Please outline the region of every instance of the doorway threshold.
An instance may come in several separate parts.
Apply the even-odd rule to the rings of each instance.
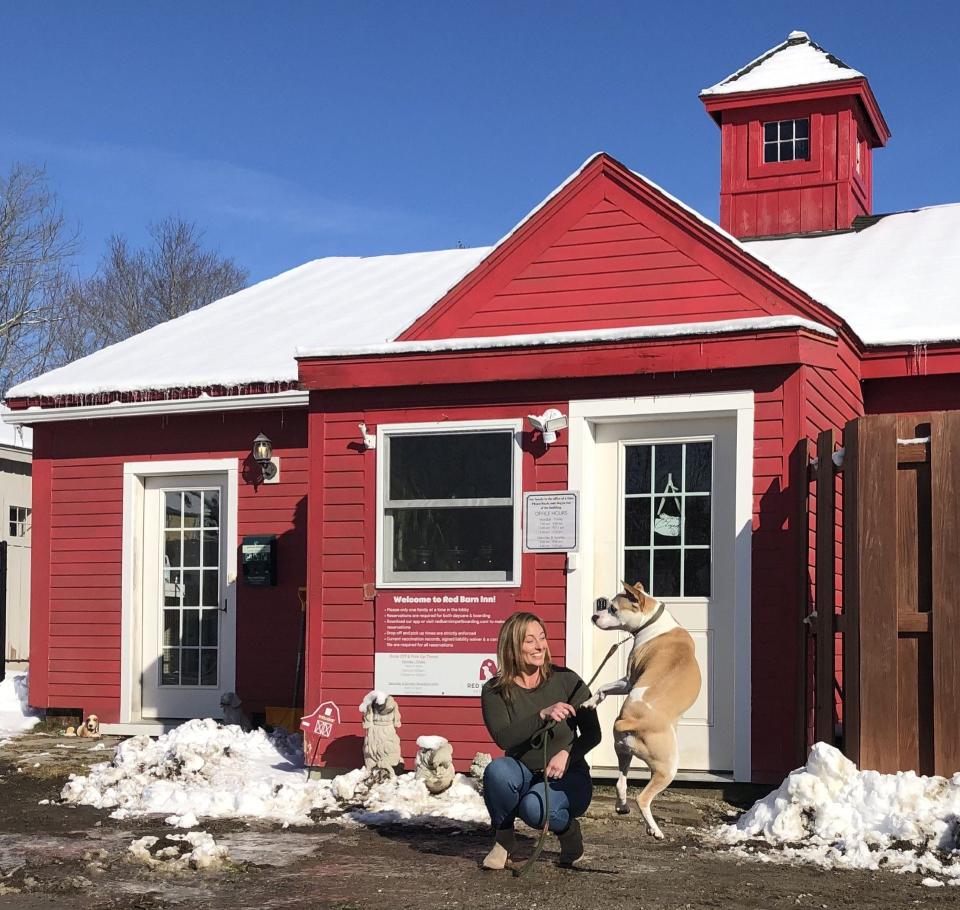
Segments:
[[[139,735],[158,736],[171,731],[187,721],[183,719],[159,719],[155,720],[146,720],[124,723],[101,723],[100,728],[101,733],[108,735],[123,736],[134,736]]]

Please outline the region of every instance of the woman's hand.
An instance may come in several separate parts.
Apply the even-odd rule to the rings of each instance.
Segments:
[[[555,780],[561,779],[565,773],[569,759],[570,753],[565,750],[561,750],[549,760],[544,771],[544,777],[548,780],[554,779]]]
[[[562,702],[558,702],[539,711],[539,715],[542,720],[552,719],[557,722],[561,722],[575,715],[576,711],[570,704]]]

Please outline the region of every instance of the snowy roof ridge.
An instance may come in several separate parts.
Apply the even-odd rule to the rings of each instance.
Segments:
[[[805,31],[795,30],[788,35],[786,40],[766,51],[716,84],[702,90],[699,97],[756,91],[852,79],[865,76],[813,41]]]

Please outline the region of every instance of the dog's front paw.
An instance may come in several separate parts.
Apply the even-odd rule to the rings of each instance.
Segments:
[[[594,695],[582,705],[583,708],[588,709],[596,709],[598,705],[602,702],[605,697],[603,693],[598,692],[598,693]]]

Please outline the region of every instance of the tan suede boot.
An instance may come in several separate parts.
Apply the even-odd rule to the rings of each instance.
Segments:
[[[581,829],[578,819],[574,818],[566,830],[558,834],[558,838],[560,846],[560,853],[558,864],[562,866],[570,866],[583,855],[584,850]]]
[[[513,829],[498,829],[495,833],[495,844],[482,861],[482,868],[490,870],[502,870],[506,868],[510,855],[516,848],[515,834]]]

